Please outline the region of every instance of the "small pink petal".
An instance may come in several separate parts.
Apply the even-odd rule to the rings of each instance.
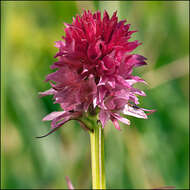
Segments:
[[[117,119],[116,119],[112,117],[111,119],[114,125],[117,130],[120,130],[120,127],[118,122]]]
[[[54,119],[65,113],[65,111],[59,111],[57,112],[53,112],[49,114],[43,118],[43,121],[49,121]]]
[[[63,125],[68,121],[70,120],[71,116],[64,116],[62,115],[58,117],[53,120],[51,124],[51,128],[53,129],[59,127]]]
[[[68,176],[64,177],[66,178],[68,189],[73,190],[74,188]]]
[[[109,119],[110,116],[108,112],[104,110],[100,110],[99,116],[100,122],[101,120],[102,128],[106,127],[105,126],[105,125]]]
[[[115,113],[113,113],[112,116],[116,119],[122,122],[123,123],[128,124],[126,125],[130,125],[130,121],[129,120],[125,118],[120,116],[119,114]]]
[[[126,81],[131,85],[132,85],[139,82],[143,83],[147,85],[147,82],[139,77],[137,76],[130,76]]]
[[[39,92],[40,97],[46,96],[47,95],[51,95],[55,93],[57,91],[52,88],[43,92]]]
[[[105,85],[107,81],[108,78],[106,77],[102,77],[101,75],[99,82],[97,86]]]
[[[149,115],[155,112],[156,112],[156,110],[152,110],[141,108],[141,110],[148,112],[150,112],[145,114],[148,115]]]

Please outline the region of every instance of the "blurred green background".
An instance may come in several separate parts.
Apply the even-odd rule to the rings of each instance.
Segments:
[[[55,133],[44,139],[35,139],[35,137],[48,132],[50,128],[50,123],[40,121],[44,116],[52,111],[59,110],[59,105],[52,104],[52,97],[38,98],[38,92],[48,89],[50,85],[44,82],[45,76],[51,72],[50,65],[56,61],[53,57],[58,50],[54,46],[54,41],[60,40],[64,32],[63,22],[71,23],[73,16],[85,9],[89,9],[93,11],[106,9],[111,14],[117,9],[119,19],[126,19],[133,29],[140,31],[134,34],[132,39],[142,41],[143,45],[137,48],[136,52],[141,54],[148,58],[148,65],[134,71],[149,82],[149,87],[141,85],[141,89],[145,90],[148,96],[141,99],[142,107],[158,110],[146,120],[129,117],[132,123],[130,127],[123,125],[121,131],[116,131],[111,123],[105,128],[105,152],[107,184],[107,188],[148,188],[172,185],[180,189],[189,187],[189,155],[189,105],[189,16],[189,2],[153,2],[125,1],[120,2],[79,1],[13,2],[2,2],[1,61],[1,90],[2,96],[1,131],[2,136],[1,140],[2,188],[19,189],[38,188],[67,188],[64,176],[69,176],[75,188],[91,188],[90,152],[89,135],[81,129],[77,123],[71,122]]]

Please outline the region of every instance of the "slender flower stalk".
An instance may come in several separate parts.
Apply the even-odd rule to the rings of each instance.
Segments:
[[[102,126],[95,126],[93,132],[88,132],[90,133],[91,151],[91,158],[92,176],[92,185],[93,189],[106,189],[105,171],[104,162],[104,130],[100,127]]]

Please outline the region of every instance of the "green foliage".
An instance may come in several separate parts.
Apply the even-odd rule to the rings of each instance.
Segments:
[[[53,57],[57,50],[54,46],[54,41],[59,40],[64,33],[63,28],[63,22],[71,22],[73,17],[83,9],[106,10],[110,13],[117,9],[120,19],[127,19],[127,23],[131,23],[132,29],[140,31],[133,35],[133,39],[138,39],[144,43],[136,51],[147,57],[149,65],[134,71],[149,81],[150,87],[143,87],[148,95],[140,100],[145,108],[152,108],[157,110],[147,121],[131,117],[131,127],[122,125],[122,132],[115,130],[111,123],[105,128],[105,162],[108,188],[144,188],[159,187],[172,184],[178,188],[188,188],[189,180],[188,171],[188,142],[189,134],[188,123],[189,101],[188,86],[189,82],[188,71],[189,34],[188,29],[188,2],[157,2],[123,1],[119,2],[89,1],[76,1],[18,2],[2,2],[2,106],[2,188],[22,189],[37,188],[66,188],[65,176],[69,176],[75,187],[80,188],[91,188],[90,151],[89,136],[75,122],[71,122],[49,137],[39,140],[34,138],[49,131],[50,124],[40,121],[44,116],[52,111],[60,109],[58,105],[53,104],[51,97],[38,98],[38,92],[49,88],[49,84],[44,82],[45,76],[51,72],[50,65],[56,61]]]

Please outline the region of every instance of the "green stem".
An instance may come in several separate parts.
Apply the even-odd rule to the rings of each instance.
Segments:
[[[93,189],[106,189],[105,175],[104,160],[104,133],[103,129],[99,126],[97,126],[93,128],[93,132],[90,132],[91,150],[91,156],[92,174],[92,184]]]

